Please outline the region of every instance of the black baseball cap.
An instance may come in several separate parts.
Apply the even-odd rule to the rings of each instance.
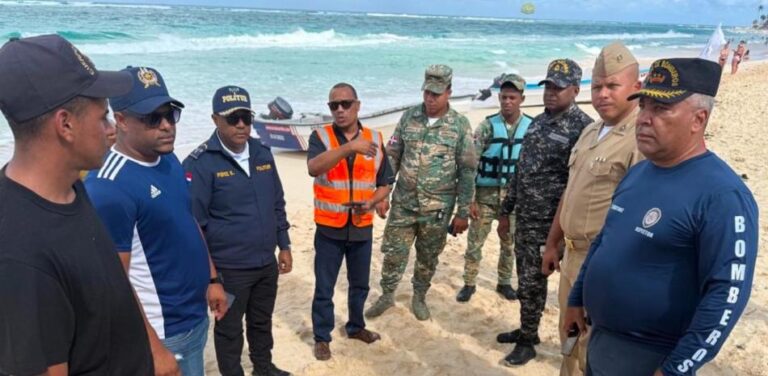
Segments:
[[[252,111],[249,93],[244,88],[229,85],[218,89],[215,93],[212,99],[212,110],[215,115],[227,116],[236,111],[241,110]]]
[[[696,93],[708,95],[714,97],[718,91],[722,70],[719,64],[708,60],[697,58],[675,58],[658,60],[653,63],[640,91],[629,96],[628,101],[641,97],[648,97],[660,102],[668,104],[673,104],[681,101]]]
[[[13,38],[0,48],[0,109],[7,118],[16,123],[24,122],[53,110],[77,96],[96,98],[105,98],[126,93],[130,90],[131,82],[129,75],[123,72],[97,70],[91,60],[65,39],[57,35],[44,35],[26,38]]]
[[[115,112],[126,110],[135,114],[144,115],[150,114],[163,105],[170,103],[180,108],[184,108],[183,103],[171,97],[166,86],[163,78],[158,71],[153,68],[147,67],[133,67],[129,66],[121,71],[127,72],[131,80],[132,85],[129,91],[123,95],[110,97],[110,105]]]

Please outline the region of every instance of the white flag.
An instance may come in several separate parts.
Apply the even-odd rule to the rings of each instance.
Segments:
[[[726,43],[726,40],[720,24],[719,24],[709,39],[708,42],[699,54],[699,58],[713,61],[718,62],[720,48]]]

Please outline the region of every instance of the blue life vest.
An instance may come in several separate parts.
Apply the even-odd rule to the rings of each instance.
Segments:
[[[493,135],[490,143],[481,156],[478,166],[478,172],[476,178],[476,185],[486,187],[496,187],[505,186],[510,180],[514,174],[515,170],[515,166],[519,157],[522,146],[523,138],[533,119],[528,116],[521,113],[521,119],[512,139],[509,136],[501,114],[494,115],[488,118],[493,130]]]

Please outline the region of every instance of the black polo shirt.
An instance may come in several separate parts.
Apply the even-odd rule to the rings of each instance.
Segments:
[[[317,228],[319,233],[331,239],[353,241],[366,241],[372,239],[372,226],[362,227],[357,227],[352,224],[350,216],[346,225],[341,228],[336,228],[317,224]],[[376,183],[377,187],[390,185],[395,183],[395,177],[385,151],[384,145],[379,145],[384,157],[376,176]],[[310,160],[328,150],[327,149],[315,131],[310,135],[307,160]],[[334,133],[340,145],[343,145],[349,141],[340,129],[333,123]],[[350,175],[352,174],[355,154],[352,154],[347,157],[347,163]],[[353,140],[360,134],[361,125],[358,121],[358,132]]]

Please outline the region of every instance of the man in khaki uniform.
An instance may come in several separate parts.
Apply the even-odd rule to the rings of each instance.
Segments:
[[[548,235],[542,262],[542,274],[549,275],[556,269],[561,272],[558,297],[560,306],[560,326],[562,326],[568,296],[577,277],[592,240],[602,228],[610,204],[613,191],[631,166],[641,160],[642,156],[637,149],[635,137],[635,123],[638,112],[636,101],[627,101],[627,97],[640,89],[638,61],[621,42],[614,42],[604,47],[597,59],[593,70],[591,92],[592,103],[601,118],[585,128],[571,151],[569,162],[569,179]],[[564,356],[560,375],[582,375],[586,365],[586,345],[588,341],[586,333],[582,333],[575,348],[570,356]],[[566,248],[562,261],[558,264],[563,240]],[[566,331],[560,327],[561,344],[567,338]]]

